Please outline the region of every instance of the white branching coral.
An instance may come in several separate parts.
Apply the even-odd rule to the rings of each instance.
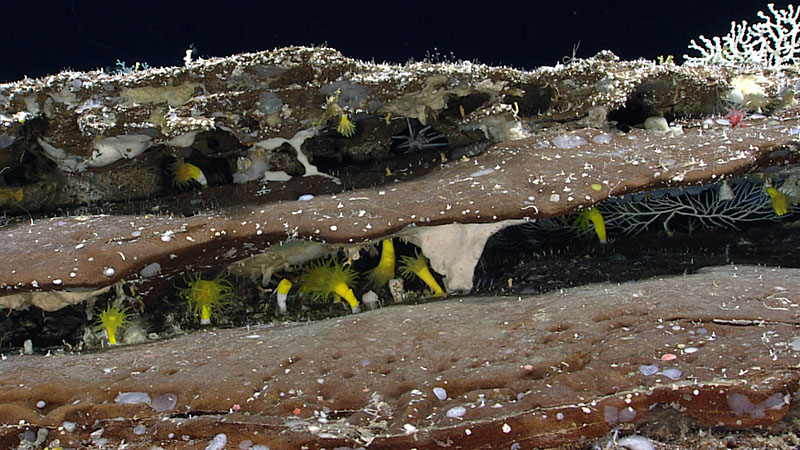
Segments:
[[[700,56],[683,55],[686,62],[694,64],[747,65],[774,68],[778,68],[798,64],[800,59],[800,9],[789,4],[788,9],[776,9],[772,3],[767,5],[770,15],[759,10],[758,15],[764,21],[750,25],[745,20],[740,23],[731,22],[731,31],[725,36],[708,38],[699,35],[700,44],[693,39],[687,48],[699,52]]]

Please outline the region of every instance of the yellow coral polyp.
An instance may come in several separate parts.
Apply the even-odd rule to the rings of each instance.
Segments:
[[[202,279],[201,275],[197,274],[189,274],[186,281],[188,286],[184,288],[178,288],[179,295],[187,301],[193,313],[200,316],[200,321],[201,325],[206,325],[211,323],[211,319],[217,309],[226,304],[233,298],[233,285],[223,276],[218,276],[211,280]]]
[[[3,205],[22,202],[24,197],[23,190],[20,188],[16,189],[10,188],[0,188],[0,205]]]
[[[286,302],[290,291],[292,287],[292,282],[284,278],[278,283],[276,291],[277,291],[277,301],[280,313],[287,313],[287,307]]]
[[[382,241],[382,250],[381,257],[377,266],[371,270],[367,275],[369,285],[377,289],[387,284],[389,280],[395,277],[395,272],[396,256],[393,244],[392,239],[386,239]]]
[[[340,118],[339,124],[337,130],[342,136],[347,137],[351,137],[355,134],[356,128],[355,124],[352,123],[349,118],[346,114],[342,114]]]
[[[580,212],[576,221],[577,228],[583,232],[587,232],[592,227],[598,237],[599,241],[603,244],[607,243],[607,238],[605,224],[602,215],[598,209],[594,207],[589,207]]]
[[[185,162],[180,159],[176,159],[176,162],[172,163],[171,168],[173,175],[172,181],[173,185],[180,189],[187,189],[190,185],[191,181],[193,180],[203,186],[207,186],[207,180],[201,169],[195,165]]]
[[[771,197],[771,202],[773,209],[778,216],[782,216],[788,213],[788,209],[789,203],[789,199],[787,195],[779,191],[773,187],[768,187],[766,190],[767,194]]]
[[[399,271],[404,277],[409,278],[413,275],[415,275],[421,279],[432,291],[434,297],[438,297],[444,294],[443,290],[433,276],[428,267],[427,259],[422,255],[418,253],[414,256],[403,256],[401,259],[401,266],[399,267]]]
[[[357,278],[356,272],[351,268],[336,262],[332,257],[326,260],[319,260],[312,262],[299,279],[301,291],[311,295],[314,300],[326,300],[332,297],[336,300],[341,298],[345,300],[354,312],[359,312],[358,301],[351,287],[355,282]]]
[[[97,321],[97,330],[100,331],[105,330],[109,343],[113,345],[117,344],[116,335],[116,331],[119,329],[124,329],[129,322],[129,317],[128,308],[120,309],[118,304],[109,304],[106,309],[99,314]]]

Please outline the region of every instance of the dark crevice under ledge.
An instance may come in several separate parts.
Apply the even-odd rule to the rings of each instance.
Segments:
[[[755,171],[772,164],[793,164],[798,157],[794,131],[800,124],[797,110],[788,110],[775,117],[748,120],[745,126],[733,128],[721,125],[703,129],[698,120],[684,125],[684,134],[676,135],[635,129],[625,135],[611,133],[608,142],[595,138],[606,131],[586,128],[570,132],[551,130],[527,139],[496,144],[477,157],[448,164],[414,180],[331,195],[321,195],[307,201],[295,201],[225,208],[191,217],[168,217],[155,215],[58,217],[17,224],[0,230],[0,286],[4,295],[30,291],[105,287],[119,280],[136,278],[143,267],[154,262],[161,263],[161,276],[144,281],[168,283],[188,266],[224,265],[262,251],[269,245],[289,239],[309,239],[330,243],[361,243],[390,235],[408,226],[431,226],[454,223],[488,223],[511,219],[555,217],[599,202],[611,196],[668,186],[684,186],[718,181],[724,177]],[[556,148],[552,138],[566,134],[581,136],[587,143],[573,148]]]

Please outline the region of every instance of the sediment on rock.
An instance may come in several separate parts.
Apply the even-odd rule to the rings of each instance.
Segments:
[[[295,47],[155,69],[111,74],[66,72],[42,79],[0,85],[0,204],[8,216],[0,229],[0,306],[12,310],[0,329],[24,327],[43,332],[60,318],[81,343],[62,342],[70,350],[97,345],[95,301],[163,315],[161,329],[149,335],[143,313],[132,341],[148,343],[81,354],[10,356],[1,362],[0,443],[18,445],[18,434],[49,430],[69,445],[98,441],[170,448],[205,444],[223,431],[231,444],[245,441],[280,448],[370,445],[374,448],[501,445],[557,446],[596,438],[665,410],[711,426],[748,427],[773,425],[795,406],[798,393],[797,269],[745,266],[709,268],[684,276],[616,284],[596,284],[530,296],[511,286],[525,277],[500,275],[513,297],[454,297],[444,301],[404,305],[301,325],[275,315],[276,274],[298,284],[304,263],[325,256],[333,267],[375,257],[374,245],[394,237],[401,257],[423,258],[449,293],[468,292],[486,241],[504,229],[541,231],[554,224],[572,232],[585,212],[605,215],[611,239],[592,221],[601,250],[617,236],[653,232],[647,239],[669,239],[680,227],[736,228],[744,222],[782,220],[779,236],[791,231],[800,198],[798,142],[800,111],[793,102],[794,71],[760,71],[757,77],[740,69],[620,61],[610,52],[533,72],[468,63],[387,65],[350,60],[332,49]],[[181,288],[208,275],[224,281],[225,297],[240,302],[238,322],[215,319],[217,325],[250,324],[248,328],[208,329],[184,335],[181,327],[196,321]],[[752,76],[762,108],[734,121],[722,117],[721,99],[736,76]],[[352,286],[360,299],[368,287]]]
[[[377,448],[434,448],[441,442],[473,447],[486,444],[552,446],[605,435],[614,425],[639,422],[654,410],[670,409],[710,426],[747,427],[778,422],[795,403],[800,375],[796,368],[800,355],[798,270],[745,266],[706,268],[696,274],[621,284],[596,284],[528,298],[465,298],[421,305],[396,306],[354,316],[305,324],[204,331],[166,341],[83,355],[43,356],[9,356],[2,364],[4,382],[0,389],[0,415],[5,423],[24,423],[5,429],[2,440],[9,447],[20,432],[45,427],[54,430],[66,421],[77,423],[74,432],[60,434],[62,445],[91,440],[90,434],[101,428],[108,443],[160,442],[164,448],[178,448],[187,442],[204,443],[223,431],[231,444],[247,440],[279,449],[305,444],[312,448],[367,445]],[[151,403],[121,404],[119,394],[145,392]],[[153,399],[168,394],[178,399],[172,407],[162,411]]]

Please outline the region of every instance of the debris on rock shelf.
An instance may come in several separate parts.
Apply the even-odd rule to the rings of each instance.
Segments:
[[[531,71],[469,63],[376,64],[351,59],[328,47],[292,47],[114,74],[69,72],[0,85],[0,196],[4,213],[0,233],[0,306],[8,311],[0,325],[0,445],[4,448],[114,447],[145,448],[541,448],[598,444],[598,448],[677,448],[701,443],[676,440],[687,429],[704,429],[711,436],[749,432],[742,445],[763,446],[758,434],[788,434],[797,418],[800,389],[800,249],[797,222],[800,211],[800,112],[786,86],[796,86],[795,71],[620,60],[611,52]]]

